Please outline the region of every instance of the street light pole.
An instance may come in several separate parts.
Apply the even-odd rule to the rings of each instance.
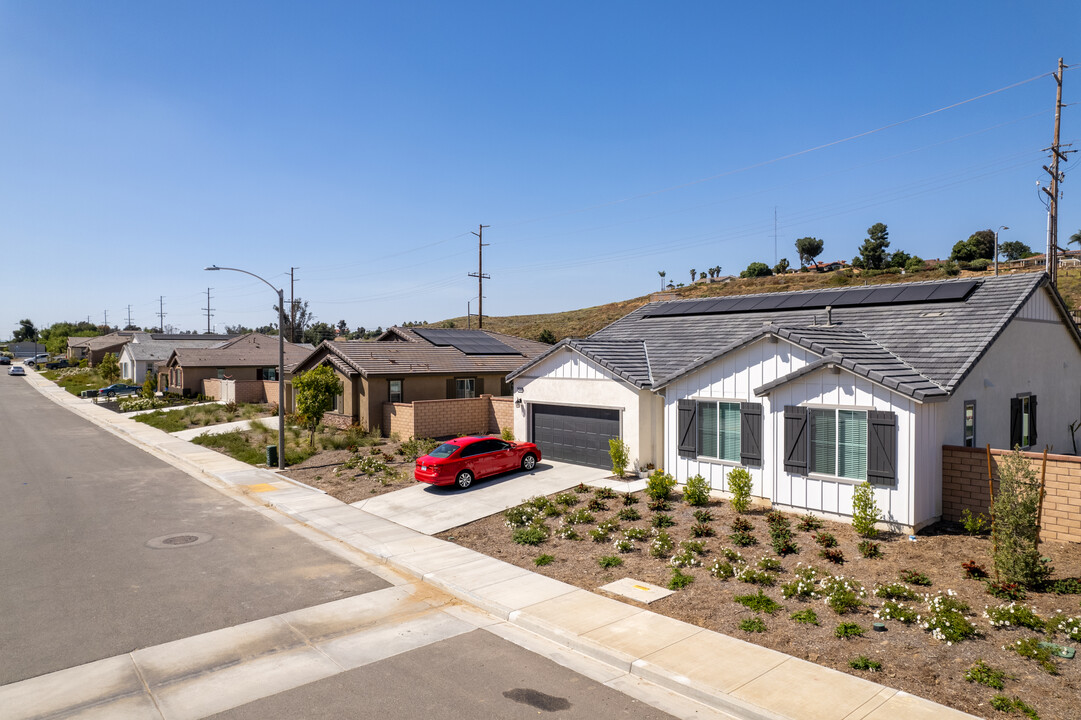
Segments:
[[[999,276],[999,267],[998,263],[999,251],[999,230],[1009,230],[1009,226],[1000,226],[995,232],[993,264],[994,264],[994,275]]]
[[[278,306],[279,313],[278,336],[278,462],[278,469],[285,470],[285,462],[284,418],[285,414],[284,369],[284,316],[283,289],[275,287],[265,279],[251,272],[236,268],[212,266],[204,268],[208,271],[226,270],[239,272],[252,276],[266,284],[277,293],[279,301]]]

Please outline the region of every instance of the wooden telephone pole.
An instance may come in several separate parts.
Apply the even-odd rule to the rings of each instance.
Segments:
[[[1052,147],[1045,149],[1051,151],[1051,165],[1042,167],[1051,177],[1050,188],[1040,188],[1049,196],[1048,213],[1047,248],[1045,259],[1045,268],[1052,284],[1057,283],[1058,265],[1057,259],[1058,243],[1058,214],[1059,184],[1063,179],[1063,175],[1059,170],[1059,161],[1067,161],[1067,154],[1074,151],[1062,152],[1060,144],[1060,124],[1061,118],[1063,75],[1066,68],[1062,58],[1059,58],[1057,72],[1053,75],[1057,85],[1055,112],[1055,120]]]
[[[478,290],[479,294],[478,301],[478,329],[483,329],[483,279],[491,277],[483,273],[483,247],[487,245],[483,243],[482,235],[483,229],[491,226],[482,225],[478,225],[478,232],[473,232],[478,238],[478,271],[475,273],[469,273],[469,277],[477,277],[478,281]]]

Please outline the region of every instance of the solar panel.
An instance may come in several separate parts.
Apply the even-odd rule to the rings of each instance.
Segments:
[[[965,300],[981,284],[977,279],[939,284],[895,285],[826,291],[729,297],[688,302],[665,303],[648,312],[645,317],[727,314],[750,312],[764,312],[778,310],[815,309],[829,307],[861,307],[914,303],[951,302]]]
[[[479,330],[414,329],[415,333],[426,340],[439,347],[453,347],[467,355],[479,355],[483,354],[496,355],[521,354],[519,351]]]

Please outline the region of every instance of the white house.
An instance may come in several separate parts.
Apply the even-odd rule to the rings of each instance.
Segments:
[[[621,437],[639,467],[653,462],[683,482],[699,473],[717,490],[726,491],[726,475],[737,465],[751,471],[755,493],[781,508],[843,518],[851,515],[852,488],[866,479],[874,485],[877,503],[893,525],[911,530],[932,523],[942,516],[941,449],[944,445],[1072,449],[1068,424],[1081,418],[1081,339],[1061,298],[1042,273],[650,303],[583,341],[566,341],[511,374],[518,400],[514,434],[538,442],[545,457],[606,467],[608,438]]]
[[[148,370],[153,374],[157,383],[156,373],[158,365],[163,365],[169,358],[173,351],[179,348],[206,348],[217,347],[234,338],[230,335],[175,335],[153,334],[134,331],[130,340],[124,344],[118,355],[118,362],[121,372],[121,377],[128,380],[142,382]]]

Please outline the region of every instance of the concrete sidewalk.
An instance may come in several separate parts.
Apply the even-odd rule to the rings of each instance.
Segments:
[[[569,585],[442,540],[365,510],[376,498],[352,506],[267,470],[257,469],[76,398],[33,372],[27,380],[56,402],[230,494],[241,493],[322,534],[328,546],[344,542],[369,557],[445,591],[503,621],[498,627],[516,642],[529,644],[527,631],[595,659],[621,673],[649,681],[738,718],[769,720],[950,720],[974,716],[887,687],[667,617]],[[440,524],[438,511],[431,507],[426,531]],[[435,502],[457,502],[457,496],[435,495]],[[49,675],[26,682],[48,682]]]

